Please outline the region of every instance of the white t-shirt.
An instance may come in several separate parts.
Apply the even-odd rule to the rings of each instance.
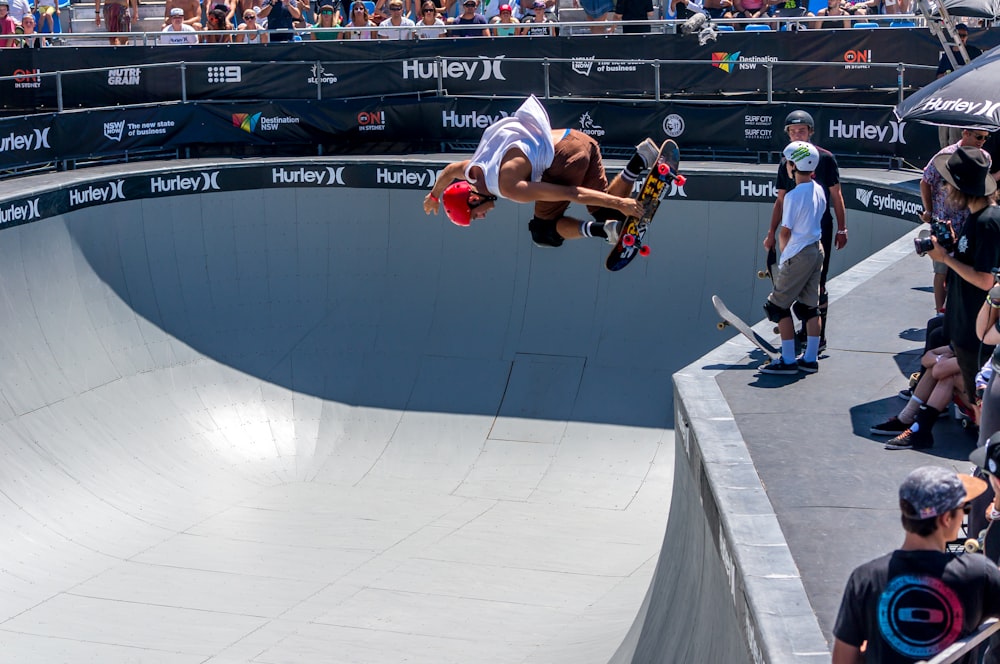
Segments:
[[[185,23],[184,23],[179,31],[174,29],[172,24],[163,29],[159,40],[159,44],[164,45],[173,45],[198,44],[198,39],[195,28]]]
[[[446,33],[447,29],[444,23],[440,18],[436,18],[434,24],[428,25],[421,21],[416,23],[416,36],[421,39],[428,38],[435,38],[440,37]]]
[[[406,17],[402,17],[401,22],[399,26],[393,26],[391,19],[386,19],[379,26],[389,26],[389,29],[383,30],[379,30],[379,36],[386,39],[395,40],[406,40],[413,39],[414,35],[412,30],[403,29],[406,27],[413,28],[415,27],[414,21]]]
[[[527,156],[532,166],[531,182],[540,182],[542,174],[552,163],[554,156],[554,144],[551,135],[552,131],[548,114],[533,94],[510,116],[499,120],[487,128],[465,171],[466,178],[470,183],[482,185],[492,194],[502,198],[498,183],[501,161],[506,153],[516,147]],[[484,172],[485,183],[475,182],[469,178],[469,170],[474,166],[479,166]]]
[[[819,241],[821,237],[821,220],[828,207],[823,187],[814,181],[798,184],[794,188],[786,193],[783,201],[782,226],[791,230],[791,236],[780,258],[781,264],[798,253],[805,247]]]

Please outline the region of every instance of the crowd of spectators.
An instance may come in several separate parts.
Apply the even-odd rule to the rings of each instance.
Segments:
[[[378,0],[374,3],[339,0],[166,0],[159,44],[216,43],[261,43],[285,41],[351,39],[420,39],[447,36],[558,36],[557,0]],[[664,5],[665,17],[661,17],[652,0],[573,0],[573,6],[582,9],[593,34],[651,32],[648,21],[659,18],[686,19],[702,11],[718,24],[737,19],[732,24],[737,31],[745,28],[747,19],[768,23],[776,29],[782,27],[780,19],[814,17],[815,21],[787,23],[786,28],[849,28],[854,16],[910,13],[912,0],[828,0],[827,6],[814,14],[808,10],[807,0],[671,0]],[[22,40],[0,39],[0,47],[40,47],[51,43],[51,33],[57,32],[58,0],[0,0],[0,34],[49,33],[49,37],[42,36]],[[95,25],[111,33],[133,32],[139,19],[138,0],[95,0]],[[110,45],[126,45],[131,42],[126,36],[108,37]],[[177,24],[173,9],[181,9],[183,26]],[[627,23],[617,29],[611,21]]]

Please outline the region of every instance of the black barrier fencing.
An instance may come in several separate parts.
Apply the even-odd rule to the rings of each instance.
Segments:
[[[658,34],[590,38],[444,39],[421,41],[331,41],[291,44],[9,49],[0,63],[0,79],[0,109],[6,115],[172,101],[265,99],[270,100],[307,100],[410,95],[431,93],[467,96],[638,98],[716,98],[723,94],[739,94],[749,100],[770,100],[823,91],[830,101],[858,102],[857,97],[843,98],[846,90],[912,90],[932,81],[941,47],[927,31],[886,29],[753,33],[725,33],[702,47],[694,37]],[[975,40],[984,48],[1000,43],[1000,31],[978,33]],[[148,64],[180,63],[147,70]],[[875,103],[896,103],[892,98]],[[78,73],[83,62],[89,69]]]
[[[224,154],[228,148],[284,147],[294,154],[385,153],[390,145],[398,151],[439,151],[443,145],[477,142],[488,125],[516,110],[522,99],[483,100],[459,98],[406,99],[390,98],[381,101],[353,100],[169,104],[147,107],[97,110],[0,119],[0,168],[13,169],[63,160],[79,160],[153,150],[196,149],[200,155]],[[711,150],[744,153],[755,162],[759,154],[779,152],[788,141],[782,126],[787,113],[803,105],[782,104],[666,102],[633,102],[546,100],[552,126],[579,129],[606,147],[630,147],[648,135],[658,142],[672,137],[686,150]],[[897,122],[890,108],[821,106],[806,106],[816,120],[815,142],[840,155],[873,155],[921,165],[936,152],[937,130],[933,126]]]
[[[0,230],[71,212],[78,209],[117,202],[190,194],[209,194],[216,192],[289,187],[308,187],[428,190],[437,178],[442,163],[392,160],[360,162],[333,158],[288,160],[271,163],[242,163],[219,165],[186,165],[155,172],[93,180],[89,182],[12,198],[0,202]],[[772,202],[776,193],[774,175],[748,176],[744,174],[691,173],[683,187],[673,186],[667,194],[669,198],[705,201]],[[912,219],[915,224],[922,209],[918,191],[911,194],[876,186],[844,184],[845,204],[850,209],[872,211]]]

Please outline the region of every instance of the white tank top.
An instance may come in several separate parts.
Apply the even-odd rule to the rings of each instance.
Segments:
[[[530,161],[532,169],[531,181],[536,182],[540,181],[543,173],[552,163],[554,156],[554,146],[548,114],[533,94],[510,116],[497,121],[486,129],[480,142],[465,171],[465,178],[474,184],[478,184],[468,176],[472,166],[478,166],[483,170],[485,182],[482,183],[491,194],[502,197],[498,182],[501,162],[506,153],[513,148],[519,148]]]

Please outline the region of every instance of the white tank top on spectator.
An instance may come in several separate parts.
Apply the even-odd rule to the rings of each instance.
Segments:
[[[501,162],[506,153],[513,148],[519,148],[530,161],[532,168],[531,182],[540,182],[542,174],[552,163],[554,156],[554,145],[551,134],[552,130],[547,113],[533,94],[510,116],[497,121],[486,129],[481,140],[466,169],[465,176],[472,184],[478,184],[468,176],[472,166],[478,166],[483,170],[485,182],[483,184],[490,193],[502,197],[498,182]]]

